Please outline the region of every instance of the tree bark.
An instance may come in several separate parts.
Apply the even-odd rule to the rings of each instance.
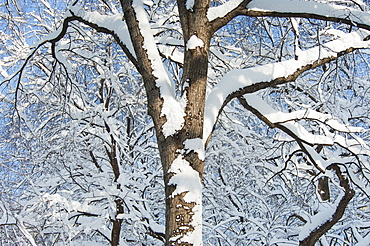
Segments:
[[[185,109],[185,122],[183,128],[173,137],[165,138],[161,135],[158,142],[164,166],[164,178],[166,190],[166,245],[201,245],[202,241],[201,220],[202,222],[201,203],[201,193],[197,203],[187,201],[186,196],[190,193],[184,192],[179,194],[175,192],[177,187],[171,184],[171,180],[176,174],[170,171],[175,159],[174,158],[181,158],[190,165],[191,169],[195,170],[194,175],[191,180],[199,179],[199,185],[203,175],[204,161],[198,154],[193,151],[186,151],[184,144],[187,140],[192,140],[197,139],[202,142],[204,148],[203,135],[203,125],[206,91],[209,49],[210,40],[209,25],[206,15],[209,5],[209,1],[196,1],[192,9],[187,9],[185,5],[187,1],[178,0],[180,19],[183,31],[185,46],[185,55],[182,80],[185,89],[183,93],[187,100],[187,105]],[[202,40],[204,46],[192,47],[188,47],[188,41],[193,35]],[[194,184],[181,184],[181,186],[187,186],[191,187]],[[186,153],[178,155],[173,156],[173,153],[182,153]]]
[[[131,5],[131,1],[121,0],[122,6],[138,62],[138,69],[143,78],[148,100],[148,113],[152,117],[156,131],[158,147],[163,168],[166,200],[166,245],[201,245],[201,205],[201,196],[194,200],[190,199],[193,195],[192,190],[194,183],[200,184],[196,188],[201,195],[200,187],[204,166],[204,159],[199,157],[199,153],[184,149],[186,140],[202,141],[203,133],[203,124],[206,90],[210,36],[208,28],[207,10],[209,5],[209,1],[196,1],[192,10],[185,7],[186,1],[178,1],[180,17],[184,36],[185,48],[185,55],[182,82],[185,86],[182,96],[186,98],[185,116],[184,123],[181,129],[171,136],[164,136],[163,127],[166,122],[166,117],[162,115],[163,99],[161,95],[154,76],[151,61],[148,56],[147,51],[143,48],[144,38],[140,30],[135,10]],[[195,47],[187,47],[187,42],[193,35],[202,40],[203,45]],[[187,177],[195,183],[188,182],[182,177],[186,174],[191,176]],[[174,163],[182,164],[173,169]]]

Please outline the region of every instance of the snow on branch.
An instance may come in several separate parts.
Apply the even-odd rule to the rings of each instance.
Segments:
[[[184,60],[184,54],[181,50],[184,46],[183,40],[178,39],[173,37],[165,36],[159,36],[161,37],[157,37],[156,41],[158,46],[158,48],[162,56],[172,61],[182,65]]]
[[[70,7],[70,11],[75,17],[79,17],[79,20],[83,22],[89,26],[97,27],[95,29],[103,28],[112,33],[116,34],[118,38],[120,43],[124,44],[128,49],[131,55],[135,55],[135,53],[132,44],[127,26],[123,18],[122,14],[118,13],[114,15],[102,15],[96,11],[92,12],[87,12],[83,10],[80,6],[75,5]]]
[[[349,181],[347,177],[341,170],[340,166],[334,164],[330,166],[329,165],[328,170],[333,172],[339,180],[339,186],[342,188],[335,202],[331,204],[330,203],[326,204],[325,203],[321,204],[321,208],[319,212],[311,217],[309,222],[304,225],[299,235],[300,245],[314,245],[324,233],[328,231],[331,227],[341,219],[348,204],[354,196],[354,191],[350,186]]]
[[[370,147],[359,137],[353,133],[362,133],[370,130],[359,127],[352,127],[341,123],[336,120],[329,114],[324,114],[310,110],[300,110],[289,113],[284,113],[274,109],[265,102],[256,94],[248,94],[238,98],[241,104],[248,110],[254,114],[260,119],[271,127],[280,129],[297,142],[300,148],[305,152],[311,163],[323,173],[334,163],[345,163],[348,175],[352,183],[362,190],[365,194],[370,195],[370,188],[367,183],[370,179],[366,171],[361,171],[363,178],[358,178],[356,174],[358,173],[358,168],[366,170],[370,170],[370,166],[366,161],[361,161],[361,155],[370,156]],[[353,165],[353,158],[344,156],[334,155],[323,158],[314,146],[334,146],[335,144],[357,156],[357,160],[360,162],[359,167],[357,164]],[[298,121],[299,119],[311,120],[321,124],[322,135],[316,135],[308,132]],[[345,132],[351,137],[349,139],[339,134],[333,132],[325,126],[328,126],[333,129],[338,131]],[[302,118],[295,118],[299,115]]]
[[[266,16],[281,17],[294,17],[311,18],[329,21],[344,23],[365,29],[370,30],[370,12],[362,11],[349,7],[313,1],[289,0],[281,0],[277,1],[265,0],[230,0],[220,6],[212,7],[208,10],[207,15],[212,27],[213,31],[216,31],[236,16],[241,15],[260,17]]]
[[[265,0],[252,0],[247,6],[246,15],[255,16],[300,17],[313,18],[338,22],[341,22],[360,27],[365,29],[370,30],[370,12],[361,11],[350,7],[310,1],[292,0],[281,0],[277,1]]]
[[[369,232],[366,236],[362,237],[357,232],[356,236],[356,240],[358,241],[357,245],[356,243],[355,246],[367,246],[370,241],[370,234]]]
[[[297,120],[301,119],[312,120],[327,126],[335,130],[348,133],[362,133],[369,130],[358,127],[352,127],[341,123],[334,119],[334,117],[329,114],[323,114],[309,109],[305,110],[300,110],[290,113],[283,113],[272,108],[257,95],[253,94],[248,94],[243,97],[248,105],[247,104],[248,109],[264,120],[268,124],[273,127],[278,127],[284,131],[293,138],[301,142],[300,146],[310,157],[312,162],[322,171],[333,162],[341,162],[337,158],[325,160],[316,152],[312,146],[319,145],[332,146],[336,144],[350,151],[356,155],[370,155],[370,149],[363,140],[352,135],[353,139],[348,139],[343,136],[331,132],[325,127],[321,127],[325,134],[326,135],[316,135],[308,132]]]
[[[219,114],[227,103],[234,98],[248,93],[252,93],[268,87],[283,84],[294,80],[304,72],[336,59],[340,56],[350,52],[356,49],[366,48],[370,48],[370,42],[364,41],[364,37],[368,35],[368,32],[355,32],[344,34],[338,39],[327,43],[322,46],[318,46],[301,52],[297,60],[293,59],[275,63],[244,69],[229,71],[210,92],[206,100],[203,139],[208,139],[212,132],[214,126],[217,121]]]
[[[354,127],[342,124],[335,119],[332,115],[328,114],[321,113],[311,109],[298,110],[293,112],[287,113],[281,112],[273,109],[258,96],[254,94],[249,94],[245,96],[245,97],[250,105],[254,108],[258,109],[259,112],[271,122],[274,124],[285,124],[285,123],[303,119],[314,120],[323,123],[328,126],[337,131],[343,132],[362,133],[369,130],[367,130],[361,127]]]
[[[7,207],[7,203],[6,203],[2,200],[0,200],[0,225],[5,225],[14,224],[16,223],[16,219],[14,217],[11,213],[10,209]]]
[[[209,21],[212,21],[218,18],[222,18],[225,16],[240,5],[245,0],[230,0],[219,6],[209,8],[208,12],[207,13],[207,17]]]
[[[164,65],[162,61],[156,45],[146,12],[145,11],[141,0],[133,0],[132,6],[135,11],[140,31],[143,38],[143,48],[146,50],[149,61],[150,61],[153,75],[156,79],[156,86],[160,89],[160,93],[163,100],[163,104],[161,116],[166,116],[166,122],[163,126],[163,133],[165,137],[172,136],[178,129],[179,131],[184,123],[186,101],[183,97],[178,101],[175,97],[175,89]]]
[[[64,61],[63,57],[59,56],[55,44],[63,38],[68,31],[69,23],[73,21],[78,21],[100,32],[113,35],[116,40],[133,63],[137,65],[135,60],[134,53],[127,26],[125,23],[121,14],[117,14],[109,16],[99,14],[98,12],[86,12],[81,7],[76,5],[77,6],[71,6],[62,23],[56,30],[45,36],[45,37],[29,47],[30,51],[24,60],[22,66],[11,75],[5,78],[4,81],[9,81],[18,75],[21,80],[22,71],[23,71],[31,58],[35,55],[36,51],[44,45],[48,43],[52,43],[52,54],[54,58]],[[62,63],[66,65],[67,61]]]

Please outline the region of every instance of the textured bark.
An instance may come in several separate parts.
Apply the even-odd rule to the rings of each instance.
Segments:
[[[176,195],[172,198],[167,198],[166,217],[167,226],[166,229],[166,245],[171,246],[176,245],[193,245],[187,242],[181,242],[182,237],[190,232],[192,232],[195,228],[191,224],[193,218],[193,214],[192,210],[195,204],[193,203],[188,203],[183,200],[185,193],[179,194],[181,195]]]
[[[172,195],[176,187],[169,185],[170,178],[174,174],[168,173],[172,163],[178,156],[179,151],[184,150],[184,141],[188,139],[202,138],[203,130],[203,123],[207,77],[208,61],[210,37],[208,29],[208,20],[206,17],[207,8],[209,5],[209,1],[196,1],[194,9],[190,11],[185,8],[185,1],[178,1],[180,15],[184,36],[185,44],[191,35],[195,35],[204,42],[204,47],[198,47],[195,49],[186,49],[182,82],[187,84],[184,93],[188,103],[185,110],[186,115],[184,124],[182,129],[172,136],[164,137],[162,130],[163,126],[166,122],[166,117],[161,115],[163,100],[161,97],[159,89],[155,84],[156,80],[152,73],[151,62],[143,46],[144,39],[140,31],[136,17],[135,11],[132,7],[130,1],[121,1],[125,16],[126,21],[134,47],[138,63],[138,69],[143,78],[148,100],[148,112],[152,118],[155,126],[158,145],[164,174],[164,178],[166,199],[166,245],[192,245],[185,242],[180,242],[185,234],[195,229],[191,226],[194,213],[191,211],[195,204],[185,202],[183,198],[187,193]],[[198,154],[192,151],[189,153],[184,154],[184,158],[190,165],[195,170],[199,173],[199,177],[203,176],[204,161],[199,159]],[[170,242],[170,238],[176,238],[176,242]]]
[[[199,204],[185,201],[186,192],[179,194],[172,194],[176,188],[169,182],[173,174],[168,171],[179,153],[183,153],[183,157],[198,174],[200,179],[203,177],[204,162],[194,151],[186,152],[184,142],[190,139],[203,138],[203,126],[209,51],[212,34],[224,26],[235,17],[239,15],[253,16],[294,17],[312,18],[329,21],[345,23],[369,30],[370,26],[345,17],[329,17],[306,13],[285,13],[253,11],[246,9],[251,0],[245,0],[223,17],[214,20],[210,23],[207,18],[207,12],[210,5],[210,0],[194,0],[194,6],[191,10],[186,8],[186,0],[177,0],[179,14],[184,42],[184,61],[182,75],[182,82],[185,86],[183,93],[188,102],[185,111],[186,116],[183,127],[172,136],[165,137],[163,133],[163,126],[166,122],[166,117],[161,115],[163,101],[159,89],[156,85],[156,78],[153,74],[152,65],[147,53],[143,46],[144,39],[141,33],[135,11],[130,0],[120,0],[124,16],[135,52],[135,57],[131,54],[120,38],[111,30],[99,26],[73,14],[65,19],[59,34],[51,40],[47,40],[41,43],[34,49],[21,67],[21,74],[29,60],[41,46],[48,42],[51,43],[52,56],[56,58],[55,50],[56,42],[60,41],[66,34],[70,22],[78,21],[100,32],[112,35],[142,76],[148,100],[148,113],[152,117],[155,127],[159,151],[163,167],[165,188],[166,210],[166,245],[192,245],[186,242],[180,242],[185,235],[195,229],[191,223],[194,218],[194,207]],[[312,64],[305,65],[289,76],[275,79],[271,81],[263,81],[243,88],[229,95],[221,107],[220,112],[227,103],[234,98],[238,98],[246,108],[272,127],[277,127],[290,135],[293,135],[287,129],[267,121],[265,117],[247,105],[242,97],[244,94],[287,83],[294,80],[304,72],[334,60],[341,56],[355,50],[351,48],[333,57],[318,60]],[[312,245],[341,218],[348,203],[354,195],[354,191],[350,188],[348,179],[342,174],[339,167],[333,164],[328,169],[334,170],[340,180],[340,184],[346,192],[331,220],[315,229],[311,234],[299,244],[303,245]],[[116,150],[116,140],[111,135],[111,144],[106,149],[114,175],[114,181],[118,180],[120,173]],[[113,227],[110,241],[111,245],[118,245],[120,236],[122,219],[112,218]],[[204,46],[191,49],[186,44],[193,34],[204,42]],[[117,214],[123,213],[122,199],[117,198],[115,201]],[[320,185],[327,195],[323,200],[330,198],[327,180],[324,180]],[[89,152],[94,164],[102,173],[102,170],[92,152]],[[106,130],[110,133],[109,125],[105,124]],[[105,100],[105,106],[107,109],[109,100]],[[103,91],[100,91],[101,99],[103,99]],[[128,132],[130,124],[128,117]],[[170,238],[175,238],[171,243]],[[295,139],[300,143],[300,139]]]
[[[185,6],[186,1],[179,0],[178,3],[180,18],[184,35],[185,49],[182,83],[186,86],[184,92],[188,101],[185,111],[186,114],[184,126],[175,137],[171,137],[163,140],[164,146],[173,146],[169,148],[176,151],[184,149],[183,143],[188,139],[202,138],[203,134],[203,124],[206,90],[210,36],[209,22],[206,15],[209,5],[209,1],[195,1],[193,10],[187,10]],[[172,197],[171,195],[176,187],[170,186],[168,183],[172,173],[165,172],[166,196],[166,245],[193,245],[186,242],[181,242],[181,238],[189,232],[194,230],[191,224],[194,214],[192,210],[195,204],[185,202],[184,197],[187,193],[178,194]],[[199,158],[198,154],[192,151],[184,156],[185,160],[189,163],[191,167],[199,173],[199,178],[203,177],[204,161]],[[193,34],[204,42],[204,46],[193,49],[188,49],[187,42]],[[164,170],[168,170],[173,161],[173,158],[165,158],[169,162],[165,163]],[[171,155],[167,148],[163,151],[162,155]],[[170,238],[177,238],[177,240],[170,242]]]
[[[324,176],[326,177],[323,177],[319,178],[318,183],[318,193],[320,196],[322,201],[328,201],[330,200],[330,196],[329,181],[328,177]]]

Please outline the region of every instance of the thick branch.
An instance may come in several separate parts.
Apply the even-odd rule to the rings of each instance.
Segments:
[[[370,25],[368,21],[370,18],[370,13],[354,9],[336,5],[326,4],[316,2],[294,1],[281,0],[274,2],[275,1],[257,0],[244,0],[235,8],[223,16],[217,18],[213,17],[209,14],[213,33],[224,26],[235,17],[241,15],[253,17],[286,17],[309,18],[339,23],[343,23],[365,29],[370,31]],[[219,7],[214,7],[209,10],[210,12]]]
[[[348,7],[324,3],[304,1],[279,0],[279,3],[266,0],[255,0],[249,3],[246,9],[242,11],[242,15],[257,17],[290,17],[309,18],[340,23],[344,23],[352,26],[356,26],[370,31],[370,26],[369,21],[370,17],[370,13]]]
[[[298,144],[302,150],[308,157],[311,163],[324,174],[325,171],[321,164],[312,156],[312,152],[310,152],[308,148],[313,146],[312,143],[308,142],[297,135],[290,129],[287,127],[281,124],[272,122],[260,112],[256,109],[249,105],[247,101],[244,97],[238,97],[239,102],[249,111],[255,115],[270,127],[273,128],[277,128],[281,130],[294,139]]]
[[[309,13],[295,13],[273,12],[268,12],[249,10],[247,9],[243,11],[243,15],[244,15],[252,17],[285,17],[290,18],[288,17],[295,18],[293,17],[300,18],[308,18],[334,22],[347,24],[351,26],[355,26],[366,30],[370,30],[370,25],[368,24],[359,22],[345,18],[336,17],[330,16],[322,16],[317,14]]]
[[[224,26],[234,18],[237,16],[246,14],[245,13],[246,7],[252,0],[243,0],[238,6],[227,13],[223,16],[220,16],[214,19],[211,15],[213,9],[226,7],[222,5],[217,7],[212,8],[209,10],[208,17],[210,19],[211,33],[214,33],[222,27]],[[227,4],[231,4],[228,2],[224,3]]]
[[[205,115],[205,126],[203,138],[209,140],[213,128],[217,122],[219,115],[227,104],[233,99],[249,93],[253,93],[263,89],[280,85],[296,80],[299,76],[305,72],[318,67],[335,60],[344,55],[361,48],[365,48],[369,46],[369,42],[360,41],[360,36],[356,33],[351,33],[343,36],[343,40],[339,39],[325,44],[325,47],[316,47],[302,52],[302,59],[285,61],[277,63],[240,70],[234,70],[225,75],[216,87],[213,88],[207,99]],[[350,38],[351,42],[347,42]]]

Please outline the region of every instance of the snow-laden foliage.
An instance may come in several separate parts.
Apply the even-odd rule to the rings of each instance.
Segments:
[[[290,0],[168,1],[84,0],[62,1],[38,0],[16,1],[10,0],[0,4],[0,188],[0,245],[295,245],[367,245],[370,235],[370,220],[369,73],[370,21],[369,2],[360,0]]]

